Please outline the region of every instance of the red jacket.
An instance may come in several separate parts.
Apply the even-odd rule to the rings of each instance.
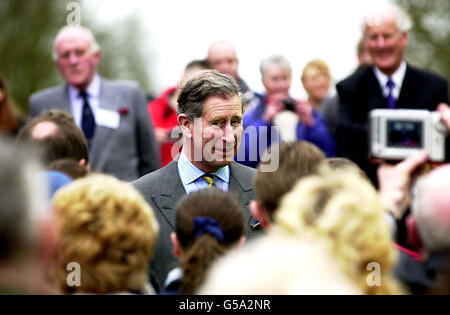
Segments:
[[[162,128],[167,129],[167,132],[170,132],[173,128],[177,126],[177,115],[175,110],[170,106],[169,99],[172,94],[176,91],[176,87],[172,87],[163,92],[160,96],[155,99],[148,104],[148,111],[150,115],[150,119],[152,120],[154,128]],[[173,158],[171,154],[171,151],[174,143],[167,143],[160,146],[161,167],[163,167],[172,161]]]

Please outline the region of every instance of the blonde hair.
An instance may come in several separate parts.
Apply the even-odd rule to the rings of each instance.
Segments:
[[[331,76],[329,68],[327,64],[321,59],[315,59],[308,62],[303,69],[302,73],[301,78],[302,83],[304,84],[308,72],[312,71],[316,71],[320,74],[325,76],[331,80]]]
[[[355,172],[333,171],[324,165],[317,176],[312,176],[300,181],[289,194],[284,197],[279,208],[275,214],[275,221],[278,226],[291,233],[299,233],[310,232],[319,237],[332,240],[332,249],[343,270],[365,294],[397,294],[402,292],[396,281],[388,276],[396,261],[396,253],[391,241],[389,224],[384,216],[383,207],[376,191],[369,182]],[[368,286],[367,281],[369,273],[367,269],[370,262],[378,263],[381,271],[381,286]]]
[[[159,227],[153,211],[140,194],[129,184],[107,175],[93,175],[86,178],[76,181],[57,192],[53,201],[53,207],[60,229],[61,258],[53,270],[56,282],[64,292],[69,293],[74,290],[90,293],[110,293],[124,291],[141,290],[147,282],[148,267],[151,256],[155,248]],[[66,284],[66,278],[68,274],[65,267],[71,262],[79,263],[81,270],[81,286],[72,288]]]
[[[243,248],[234,250],[218,261],[209,272],[206,282],[199,289],[198,294],[217,295],[273,295],[288,294],[292,295],[301,294],[361,294],[361,292],[343,273],[330,254],[328,240],[315,238],[308,235],[301,237],[293,237],[281,231],[272,229],[269,234],[252,241]],[[251,260],[258,263],[250,265]]]

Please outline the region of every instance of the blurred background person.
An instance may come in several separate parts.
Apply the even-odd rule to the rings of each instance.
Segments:
[[[41,168],[38,162],[32,158],[32,154],[0,139],[0,271],[0,294],[46,294],[55,293],[48,279],[47,272],[50,264],[56,256],[57,246],[55,235],[53,234],[52,223],[49,216],[49,206],[47,196],[46,185],[43,185],[44,179]]]
[[[54,197],[52,204],[59,237],[60,255],[52,271],[55,282],[62,292],[67,293],[92,294],[153,294],[154,292],[147,278],[150,259],[154,251],[158,236],[159,225],[152,210],[139,193],[129,184],[107,175],[93,175],[77,181],[59,190]],[[70,262],[78,262],[81,272],[80,285],[70,286],[67,281],[68,272],[66,268]]]
[[[242,244],[245,240],[245,225],[243,209],[231,195],[218,189],[208,189],[191,193],[182,199],[176,209],[175,226],[175,232],[171,232],[174,256],[179,259],[180,268],[169,273],[167,286],[165,293],[194,294],[203,283],[210,268],[217,259],[225,254],[232,248]]]
[[[63,173],[70,177],[73,180],[85,177],[89,174],[89,168],[81,165],[73,159],[59,159],[52,162],[48,165],[48,170],[53,171],[58,171]]]
[[[175,142],[180,139],[177,137],[172,138],[172,132],[178,127],[177,116],[177,101],[181,88],[188,79],[195,73],[201,70],[207,70],[212,68],[208,61],[204,60],[194,60],[187,64],[181,79],[176,87],[172,87],[166,90],[159,96],[148,104],[148,110],[154,127],[155,133],[159,146],[161,162],[161,167],[163,167],[170,163],[179,152],[172,153],[172,149]],[[174,136],[181,135],[181,132],[175,132]]]
[[[336,133],[337,123],[339,115],[339,95],[335,93],[335,95],[325,99],[320,109],[320,112],[323,116],[327,124],[327,126],[334,139],[336,139]],[[367,48],[367,45],[362,37],[358,43],[356,51],[357,51],[358,66],[355,71],[371,66],[373,62],[372,58]],[[336,154],[339,155],[339,146],[336,149]]]
[[[68,174],[71,178],[74,174],[76,178],[84,176],[90,171],[89,162],[89,150],[87,141],[82,131],[75,123],[72,116],[65,112],[58,110],[47,110],[27,123],[20,132],[17,138],[17,142],[19,146],[31,145],[36,148],[45,167],[52,170],[61,171]],[[65,163],[60,161],[65,159]]]
[[[300,295],[321,294],[332,295],[363,294],[361,290],[344,274],[336,260],[330,253],[328,241],[310,237],[296,237],[279,232],[271,231],[269,235],[247,244],[240,249],[234,250],[219,260],[212,268],[203,286],[199,289],[198,294],[205,295]]]
[[[328,65],[323,60],[319,59],[315,59],[308,62],[303,69],[301,77],[301,81],[304,88],[308,95],[307,101],[312,105],[315,110],[320,110],[324,101],[329,95],[330,84],[332,79]]]
[[[450,294],[448,283],[450,272],[450,197],[449,189],[450,185],[450,165],[446,165],[435,169],[419,180],[415,187],[411,208],[412,216],[422,244],[421,259],[420,264],[403,254],[399,262],[397,275],[408,284],[412,291],[419,294],[428,293],[439,293]]]
[[[277,209],[284,195],[290,191],[301,178],[317,173],[319,166],[326,158],[325,154],[314,144],[303,141],[296,141],[298,142],[282,143],[277,146],[272,146],[263,154],[262,161],[258,166],[255,173],[254,178],[255,199],[250,202],[250,208],[252,214],[258,221],[253,224],[260,224],[262,228],[268,231],[273,223],[275,210]],[[279,161],[276,169],[268,172],[264,171],[264,167],[271,164],[275,160]]]
[[[446,165],[436,168],[425,175],[420,175],[428,160],[428,154],[424,151],[419,151],[394,166],[386,164],[381,166],[378,170],[381,197],[386,209],[397,219],[403,217],[410,207],[412,212],[406,218],[408,238],[415,246],[414,251],[398,246],[400,256],[394,273],[402,282],[406,284],[413,294],[446,294],[450,293],[447,281],[450,274],[450,241],[449,237],[450,225],[450,196],[448,189],[450,182],[450,165]]]
[[[214,69],[221,73],[229,75],[235,79],[245,97],[245,101],[244,112],[252,109],[258,104],[259,100],[256,94],[250,89],[245,81],[238,75],[239,61],[235,48],[228,42],[224,41],[217,41],[210,45],[208,52],[207,59]]]
[[[391,273],[397,261],[396,251],[391,238],[391,228],[385,217],[385,211],[378,194],[374,187],[356,171],[343,170],[333,171],[324,166],[317,175],[300,180],[289,194],[284,197],[279,208],[275,211],[275,225],[280,228],[293,234],[312,233],[315,237],[324,238],[332,242],[331,251],[342,270],[353,283],[365,294],[400,294],[404,292],[399,283],[392,277]],[[379,272],[377,276],[379,283],[370,284],[368,280],[370,263],[377,263]]]
[[[377,165],[372,164],[369,158],[368,115],[370,110],[379,108],[392,109],[422,109],[435,111],[439,103],[448,103],[448,80],[433,73],[414,68],[405,61],[404,53],[409,41],[409,31],[412,25],[411,20],[407,14],[397,6],[392,4],[381,4],[364,18],[362,28],[365,43],[374,63],[374,67],[367,67],[356,72],[340,82],[336,86],[340,101],[337,131],[337,144],[341,155],[350,159],[356,163],[362,168],[375,184],[377,183],[376,173]]]
[[[243,143],[237,157],[238,162],[251,167],[256,167],[263,152],[275,142],[302,140],[310,142],[318,146],[329,157],[334,156],[335,147],[334,142],[319,112],[312,108],[310,104],[297,101],[290,97],[289,92],[291,84],[291,67],[286,58],[280,55],[275,55],[262,60],[260,67],[263,84],[266,90],[265,94],[261,96],[259,104],[252,110],[245,113],[243,122],[245,130],[243,138]]]
[[[357,53],[358,65],[355,71],[357,71],[363,68],[374,65],[373,64],[373,59],[368,49],[367,44],[363,36],[359,41],[357,45],[357,50],[356,48]]]
[[[351,171],[355,171],[364,178],[370,181],[370,180],[364,172],[357,164],[346,158],[342,158],[337,157],[333,158],[329,158],[326,160],[326,164],[330,167],[331,170],[341,170],[345,171],[346,170]]]
[[[91,166],[94,171],[110,174],[124,180],[131,181],[160,167],[158,147],[151,122],[146,107],[147,103],[143,92],[137,82],[129,81],[110,81],[100,76],[97,71],[102,55],[100,47],[89,29],[79,26],[64,26],[58,33],[54,41],[52,56],[59,71],[65,82],[64,84],[35,93],[29,99],[29,117],[34,118],[44,111],[50,109],[58,109],[72,114],[75,122],[83,132],[88,142],[91,160]]]
[[[2,75],[0,73],[0,136],[15,137],[22,126],[23,126],[24,122],[23,118],[13,101],[11,95],[9,94],[6,82]]]

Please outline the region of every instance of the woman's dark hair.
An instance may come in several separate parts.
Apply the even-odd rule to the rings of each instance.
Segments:
[[[5,80],[0,73],[0,92],[3,92],[3,100],[0,100],[0,134],[2,133],[7,135],[11,135],[16,134],[20,127],[20,114],[15,105],[9,94]]]
[[[203,282],[207,271],[216,258],[224,254],[227,250],[238,242],[244,233],[245,226],[243,209],[230,194],[214,188],[194,192],[186,196],[178,205],[176,210],[175,225],[176,234],[184,253],[180,261],[180,266],[183,271],[183,277],[179,291],[182,294],[193,294]],[[213,232],[211,232],[211,222],[213,222]],[[199,228],[198,223],[203,226]]]

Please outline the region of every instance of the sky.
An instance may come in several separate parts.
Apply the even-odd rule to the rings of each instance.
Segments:
[[[168,87],[175,85],[180,77],[185,66],[190,60],[205,58],[210,44],[218,40],[227,40],[235,46],[240,62],[239,73],[252,89],[258,92],[263,92],[259,67],[261,60],[274,54],[282,54],[288,59],[293,69],[291,95],[298,98],[307,97],[300,81],[301,71],[308,61],[317,58],[323,59],[329,66],[335,83],[350,74],[357,65],[356,46],[361,36],[361,21],[367,11],[380,1],[369,0],[190,0],[90,0],[85,2],[89,9],[100,21],[111,22],[126,15],[137,13],[148,35],[141,42],[151,53],[151,78],[157,93]]]

